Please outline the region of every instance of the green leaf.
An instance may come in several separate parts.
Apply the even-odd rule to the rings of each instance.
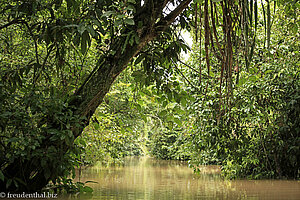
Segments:
[[[93,123],[95,130],[99,130],[100,127],[98,123]]]
[[[133,19],[128,18],[124,20],[125,23],[129,25],[135,25],[135,23]]]
[[[82,146],[86,146],[86,143],[84,139],[80,139],[79,142]]]
[[[140,37],[139,39],[138,35],[135,35],[135,40],[136,44],[139,44],[140,42]]]
[[[19,188],[19,185],[16,180],[13,180],[14,184],[16,187],[17,188]]]
[[[185,97],[184,97],[180,99],[180,104],[181,102],[182,106],[186,106],[187,105],[187,101]]]
[[[136,65],[140,63],[145,57],[145,54],[140,54],[138,58],[136,59],[134,64]]]
[[[93,189],[92,188],[88,186],[84,186],[83,188],[83,192],[90,193],[94,192],[93,191]]]
[[[4,181],[4,177],[5,178],[3,173],[0,169],[0,180]]]
[[[12,143],[20,141],[20,138],[14,137],[10,138],[8,140],[9,143]]]
[[[83,33],[86,29],[87,28],[83,25],[81,23],[78,27],[77,25],[78,32],[82,35]]]
[[[127,45],[131,34],[129,32],[129,35],[128,33],[124,44],[122,48],[122,52],[121,50],[122,54],[123,54]]]
[[[182,123],[180,119],[176,117],[175,116],[174,121],[178,126],[182,126]]]
[[[110,15],[114,14],[116,13],[114,11],[109,11],[105,12],[102,16],[107,17],[112,16]]]
[[[91,42],[89,34],[87,31],[84,31],[82,35],[81,44],[81,50],[82,54],[86,54],[85,53],[87,49],[87,46],[91,44]]]
[[[136,11],[135,7],[133,5],[129,5],[127,8],[127,10],[129,10],[135,13]]]
[[[297,23],[290,23],[288,28],[289,28],[290,31],[294,34],[296,34],[298,31],[298,27]]]
[[[134,36],[132,36],[129,40],[129,44],[132,46],[134,42]]]
[[[88,25],[87,28],[88,32],[90,33],[92,37],[95,37],[96,35],[96,33],[94,29],[91,25]]]
[[[171,101],[173,100],[173,95],[171,91],[169,90],[167,94],[167,96],[170,102]]]
[[[25,186],[26,186],[26,183],[22,180],[19,178],[15,177],[14,180],[18,181],[20,183]]]
[[[12,182],[12,179],[8,179],[7,183],[6,184],[6,188],[9,188]]]
[[[141,105],[137,104],[136,103],[136,107],[140,113],[141,111],[142,113],[142,109]]]
[[[162,107],[166,107],[168,103],[167,99],[166,101],[163,101],[162,106]]]
[[[161,111],[158,115],[161,117],[163,117],[167,115],[169,113],[165,110]]]
[[[146,115],[141,115],[141,117],[145,123],[147,123],[147,119]]]
[[[181,97],[180,99],[180,95],[176,92],[174,90],[173,94],[174,98],[177,103],[180,103]]]

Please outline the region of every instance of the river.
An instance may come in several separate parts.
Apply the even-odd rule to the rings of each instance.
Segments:
[[[89,199],[100,199],[113,200],[118,199],[131,200],[150,200],[197,199],[201,200],[212,199],[223,199],[234,200],[232,199],[271,200],[277,199],[284,200],[300,200],[300,181],[284,180],[223,180],[220,176],[220,171],[219,166],[203,166],[199,175],[194,174],[192,169],[188,168],[186,162],[158,160],[148,157],[132,157],[126,159],[124,165],[120,166],[101,167],[101,166],[90,167],[82,171],[81,178],[81,182],[90,181],[94,181],[98,183],[90,183],[86,184],[94,189],[93,196]]]

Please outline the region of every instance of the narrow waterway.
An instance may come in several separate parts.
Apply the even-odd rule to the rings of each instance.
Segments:
[[[92,199],[103,199],[110,200],[117,199],[134,200],[138,199],[143,200],[149,199],[158,200],[189,199],[226,199],[230,200],[237,199],[266,200],[264,199],[296,200],[300,200],[300,181],[278,180],[235,180],[231,181],[222,179],[219,175],[220,171],[218,166],[209,166],[203,167],[199,175],[195,175],[192,169],[188,168],[186,163],[177,161],[170,161],[158,160],[147,157],[133,157],[125,160],[124,166],[118,166],[104,167],[98,166],[85,169],[82,173],[80,181],[94,181],[98,183],[88,183],[94,190]]]

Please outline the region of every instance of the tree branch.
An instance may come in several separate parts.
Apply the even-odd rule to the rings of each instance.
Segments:
[[[0,30],[1,30],[10,26],[14,24],[19,24],[21,21],[17,18],[15,19],[10,22],[8,22],[8,23],[1,26],[0,25]]]
[[[181,14],[186,7],[190,4],[192,0],[185,0],[179,5],[169,14],[160,21],[156,26],[156,31],[159,33],[163,31],[170,25],[174,22],[175,18]]]
[[[180,70],[177,66],[177,64],[172,60],[173,63],[176,69],[181,75],[188,83],[189,85],[195,89],[197,90],[195,91],[199,91],[199,89],[192,84]]]

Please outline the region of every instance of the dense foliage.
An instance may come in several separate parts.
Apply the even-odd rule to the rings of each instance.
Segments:
[[[253,60],[248,69],[238,53],[235,58],[235,72],[233,76],[236,81],[232,83],[233,92],[229,96],[225,88],[220,85],[220,79],[206,80],[211,83],[205,95],[197,94],[199,101],[195,104],[196,110],[195,137],[192,142],[194,146],[194,152],[197,152],[191,161],[197,165],[200,163],[205,164],[209,163],[222,164],[222,171],[225,176],[232,178],[241,177],[256,178],[274,178],[278,177],[299,178],[299,171],[300,167],[299,160],[299,102],[299,36],[293,28],[300,22],[292,13],[297,11],[292,9],[288,3],[286,7],[279,5],[273,17],[273,32],[270,38],[270,46],[266,48],[265,43],[268,36],[264,34],[264,23],[263,16],[259,17],[258,29],[256,33],[256,51],[253,55]],[[221,72],[216,69],[212,77],[222,77]],[[198,52],[191,62],[195,64],[201,55]],[[296,24],[291,25],[289,20],[295,20]],[[283,9],[290,12],[284,13]]]
[[[299,21],[299,1],[261,1],[233,0],[229,1],[201,0],[177,0],[173,1],[139,0],[113,1],[45,0],[0,1],[0,187],[8,191],[39,191],[51,182],[53,188],[71,191],[89,190],[80,183],[72,184],[70,177],[76,166],[91,165],[98,161],[107,162],[119,162],[123,157],[133,155],[150,155],[163,159],[187,160],[195,169],[202,164],[221,164],[223,175],[232,178],[242,177],[255,178],[300,178],[299,131],[300,117]],[[181,35],[183,30],[190,32],[194,42],[191,51]],[[189,56],[184,62],[180,54],[188,52]]]

